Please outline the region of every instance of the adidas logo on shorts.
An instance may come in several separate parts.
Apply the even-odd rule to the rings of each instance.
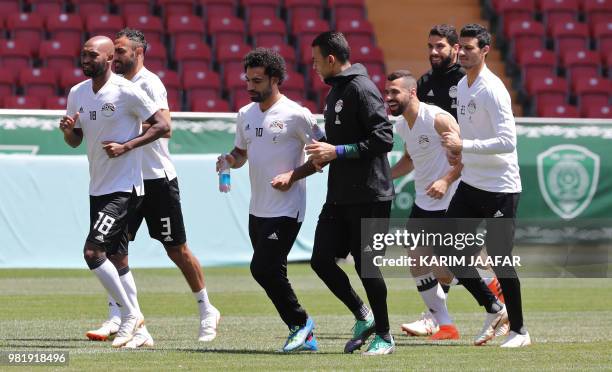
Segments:
[[[172,242],[173,240],[174,239],[170,236],[168,236],[164,239],[162,239],[166,242]]]
[[[499,209],[494,215],[493,217],[496,218],[503,217],[504,215]]]
[[[104,242],[104,237],[103,235],[99,235],[95,237],[95,239],[101,242]]]
[[[268,239],[273,240],[279,240],[278,236],[277,236],[276,232],[273,233],[268,236]]]

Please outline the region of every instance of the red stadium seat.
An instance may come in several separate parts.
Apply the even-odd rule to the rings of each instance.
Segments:
[[[13,39],[17,41],[25,41],[30,48],[32,52],[35,52],[38,48],[43,37],[43,18],[39,14],[33,13],[20,13],[18,14],[11,14],[6,19],[6,25]]]
[[[232,108],[237,112],[238,110],[252,102],[247,91],[243,88],[244,89],[238,89],[230,92],[229,96],[230,98]]]
[[[211,66],[211,51],[207,44],[202,41],[196,42],[180,43],[175,46],[174,58],[178,64],[180,72],[181,71],[192,69],[209,69]]]
[[[160,70],[165,69],[167,60],[167,52],[166,48],[163,43],[155,41],[148,41],[147,48],[145,54],[145,62],[148,68],[152,70]]]
[[[254,45],[257,47],[267,47],[277,45],[283,45],[287,43],[286,39],[284,35],[276,34],[264,34],[254,38]]]
[[[358,19],[365,20],[365,4],[364,0],[329,0],[328,5],[331,10],[332,15],[332,19],[334,20],[336,25],[340,22],[346,20],[351,20]]]
[[[235,69],[231,69],[233,70],[228,70],[224,72],[223,79],[224,86],[227,91],[230,91],[242,89],[246,89],[246,85],[245,74],[243,70]]]
[[[283,43],[281,44],[267,44],[257,45],[259,46],[275,50],[277,52],[282,56],[285,61],[287,71],[293,71],[296,64],[296,56],[294,48],[289,45]]]
[[[567,22],[563,23],[558,23],[553,25],[552,34],[555,44],[556,51],[565,51],[569,49],[577,49],[588,48],[588,42],[589,34],[587,25],[583,23],[573,22]]]
[[[222,70],[237,68],[239,69],[242,68],[242,61],[245,55],[252,49],[250,46],[243,43],[235,43],[221,48],[216,48],[216,60],[221,66]]]
[[[106,14],[93,14],[86,17],[86,28],[87,32],[91,35],[102,35],[107,36],[112,39],[114,39],[117,32],[123,28],[124,28],[124,21],[122,17],[116,15]]]
[[[244,7],[247,19],[252,20],[264,18],[277,18],[279,15],[279,0],[242,0],[241,2]]]
[[[546,24],[552,24],[569,21],[576,21],[576,16],[578,15],[579,5],[577,0],[540,0],[540,8],[545,20]]]
[[[535,13],[535,0],[512,0],[510,1],[501,1],[498,5],[498,15],[500,16],[501,24],[503,28],[504,35],[507,35],[508,26],[515,21],[528,21],[532,20]]]
[[[529,90],[538,106],[542,106],[561,105],[567,103],[567,81],[561,78],[551,77],[539,78],[537,77],[529,82]]]
[[[46,17],[45,24],[46,28],[52,39],[68,43],[75,43],[80,45],[82,41],[82,35],[84,32],[82,18],[76,14],[51,14]]]
[[[211,98],[209,99],[197,99],[192,102],[191,107],[191,111],[196,112],[230,112],[230,107],[228,102],[224,100],[217,98]]]
[[[508,32],[509,39],[512,44],[511,50],[513,55],[516,56],[519,50],[531,50],[540,49],[545,47],[546,36],[544,27],[541,23],[534,21],[519,21],[517,22],[513,22],[509,25]]]
[[[199,69],[201,70],[189,70],[183,71],[182,78],[182,84],[188,96],[189,102],[195,96],[199,94],[205,94],[208,96],[218,97],[221,89],[221,84],[219,76],[217,73],[209,70]]]
[[[194,5],[195,5],[193,0],[158,0],[157,3],[161,8],[167,20],[170,16],[181,15],[194,15]]]
[[[126,26],[132,28],[137,29],[143,32],[147,41],[151,41],[162,42],[164,33],[163,24],[161,18],[149,15],[140,14],[142,15],[128,15],[126,18]]]
[[[609,20],[612,15],[612,0],[583,0],[583,6],[587,21],[590,23],[597,23],[602,21]]]
[[[209,20],[222,17],[236,17],[236,0],[199,0],[200,5],[202,6],[205,18]]]
[[[212,37],[213,45],[221,47],[231,44],[244,42],[245,36],[245,25],[242,19],[232,16],[224,16],[222,17],[209,19],[208,26],[208,32]]]
[[[171,99],[176,102],[180,102],[180,94],[182,87],[179,75],[175,71],[169,70],[150,70],[153,72],[160,78],[164,85],[167,91],[168,99]]]
[[[612,50],[612,16],[611,20],[606,22],[601,22],[594,25],[592,31],[593,37],[596,41],[598,49],[602,51]]]
[[[558,77],[551,73],[547,74],[543,74],[536,76],[532,77],[531,79],[524,82],[526,92],[530,95],[534,95],[539,93],[550,92],[562,92],[565,94],[568,90],[568,83],[566,79]]]
[[[310,75],[310,87],[312,91],[317,97],[319,104],[320,111],[322,112],[325,103],[325,99],[331,87],[323,82],[317,74],[313,71]]]
[[[306,88],[304,76],[300,73],[295,71],[288,71],[286,75],[285,79],[282,84],[281,90],[285,93],[289,94],[289,93],[293,92],[293,94],[299,94],[303,99]]]
[[[44,97],[56,95],[57,85],[58,81],[55,69],[45,68],[35,68],[33,69],[25,69],[20,72],[19,79],[19,83],[26,95],[44,98]]]
[[[9,14],[13,14],[22,12],[19,1],[11,0],[0,0],[0,15]]]
[[[4,98],[4,107],[8,109],[43,109],[42,101],[39,97],[21,96],[8,96]]]
[[[75,67],[79,56],[80,45],[54,40],[48,40],[42,42],[40,46],[39,55],[40,58],[44,63],[46,67],[57,69],[64,68],[70,68]]]
[[[322,10],[323,9],[321,1],[303,0],[285,0],[285,6],[287,10],[288,19],[290,20],[292,24],[298,19],[309,18],[317,19],[321,18]]]
[[[11,71],[6,70],[8,69],[0,69],[0,97],[8,96],[13,95],[15,91],[16,79],[15,74]]]
[[[148,16],[152,14],[151,4],[150,0],[113,0],[119,11],[119,14],[126,16],[134,15],[137,16]],[[161,30],[161,23],[160,28]]]
[[[518,51],[517,60],[521,67],[522,81],[528,81],[532,78],[541,74],[555,74],[556,64],[556,57],[554,53],[548,50],[542,49],[538,49],[534,50],[522,50]]]
[[[273,37],[277,40],[286,40],[286,27],[285,23],[281,20],[277,18],[253,18],[249,23],[249,31],[251,35],[254,39],[256,44],[260,44],[260,38],[265,37]]]
[[[577,108],[573,106],[565,104],[557,104],[555,105],[546,105],[538,106],[538,116],[545,117],[570,118],[576,118],[580,117]]]
[[[598,53],[587,50],[569,50],[563,54],[561,59],[562,65],[566,70],[566,75],[570,76],[572,81],[576,80],[578,75],[584,78],[585,76],[592,77],[597,76],[600,68],[600,61]]]
[[[381,66],[384,70],[384,59],[383,54],[381,49],[372,44],[370,45],[357,45],[351,48],[351,62],[357,62],[362,63],[368,66],[370,65],[377,64]]]
[[[293,21],[292,31],[293,35],[297,38],[298,42],[298,49],[306,45],[310,46],[315,37],[322,32],[328,31],[330,30],[329,23],[321,19],[315,18],[300,18]]]
[[[370,64],[366,66],[369,75],[371,79],[375,84],[381,92],[384,92],[385,87],[386,77],[385,71],[380,64]]]
[[[587,79],[581,79],[575,82],[575,93],[577,97],[577,100],[580,105],[587,102],[594,105],[596,104],[603,105],[609,104],[609,101],[611,89],[611,85],[609,79],[594,77]]]
[[[596,103],[584,102],[581,106],[581,112],[583,117],[589,118],[593,118],[612,119],[612,107],[608,104],[603,105]]]
[[[81,16],[86,17],[90,15],[95,15],[108,14],[110,10],[109,8],[110,2],[109,0],[70,0],[75,6],[76,10]]]
[[[60,74],[59,85],[60,88],[65,90],[67,94],[70,89],[75,85],[79,83],[88,79],[83,73],[81,68],[74,68],[69,70],[60,70]]]
[[[366,20],[354,20],[338,21],[336,29],[346,35],[350,35],[354,43],[360,44],[373,43],[374,41],[374,31],[372,25]],[[355,39],[359,37],[359,40]]]
[[[31,52],[30,47],[27,42],[22,41],[4,40],[0,40],[0,65],[2,65],[4,69],[11,69],[18,71],[21,69],[28,68],[30,65]]]
[[[44,98],[44,107],[45,109],[56,110],[65,110],[67,107],[67,97],[61,96],[48,96]]]
[[[172,15],[167,18],[167,30],[171,35],[175,43],[182,43],[203,41],[205,32],[204,23],[202,19],[196,16],[190,15]]]

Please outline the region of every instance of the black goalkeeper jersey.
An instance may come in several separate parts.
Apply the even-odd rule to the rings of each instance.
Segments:
[[[457,84],[461,78],[466,74],[459,64],[454,64],[444,71],[430,70],[419,79],[417,83],[417,94],[419,101],[435,105],[452,114],[457,120]]]

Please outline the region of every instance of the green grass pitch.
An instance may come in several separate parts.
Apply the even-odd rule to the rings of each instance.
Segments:
[[[106,297],[101,286],[88,270],[0,270],[0,351],[64,350],[70,352],[70,366],[30,368],[36,370],[154,370],[159,371],[182,370],[460,370],[535,370],[612,370],[612,279],[522,279],[525,320],[535,345],[527,348],[508,350],[498,348],[500,339],[485,347],[472,346],[471,341],[482,325],[484,314],[464,289],[455,286],[450,293],[449,308],[462,334],[460,341],[430,342],[422,338],[409,338],[399,332],[399,323],[415,320],[424,308],[411,279],[387,279],[390,322],[398,347],[393,355],[378,357],[342,354],[343,346],[350,334],[354,318],[327,289],[306,264],[294,264],[289,266],[289,275],[302,304],[314,319],[321,352],[314,354],[285,355],[274,352],[284,344],[287,331],[264,292],[252,279],[247,267],[212,268],[204,270],[210,298],[222,313],[219,336],[210,344],[197,343],[198,316],[195,301],[179,271],[175,269],[133,269],[139,292],[139,299],[148,327],[156,342],[155,348],[132,351],[111,349],[110,343],[90,342],[83,335],[88,329],[100,323],[106,317]],[[364,293],[356,276],[350,275],[354,286]],[[29,368],[0,366],[0,370],[25,370]],[[353,273],[353,267],[345,266],[347,272]]]

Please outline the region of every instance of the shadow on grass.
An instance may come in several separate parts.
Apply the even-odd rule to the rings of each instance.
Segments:
[[[232,354],[255,355],[269,355],[284,356],[307,355],[313,354],[322,355],[333,355],[344,354],[341,352],[307,352],[300,352],[288,353],[272,350],[239,349],[194,349],[181,348],[173,350],[189,353],[224,354]]]

